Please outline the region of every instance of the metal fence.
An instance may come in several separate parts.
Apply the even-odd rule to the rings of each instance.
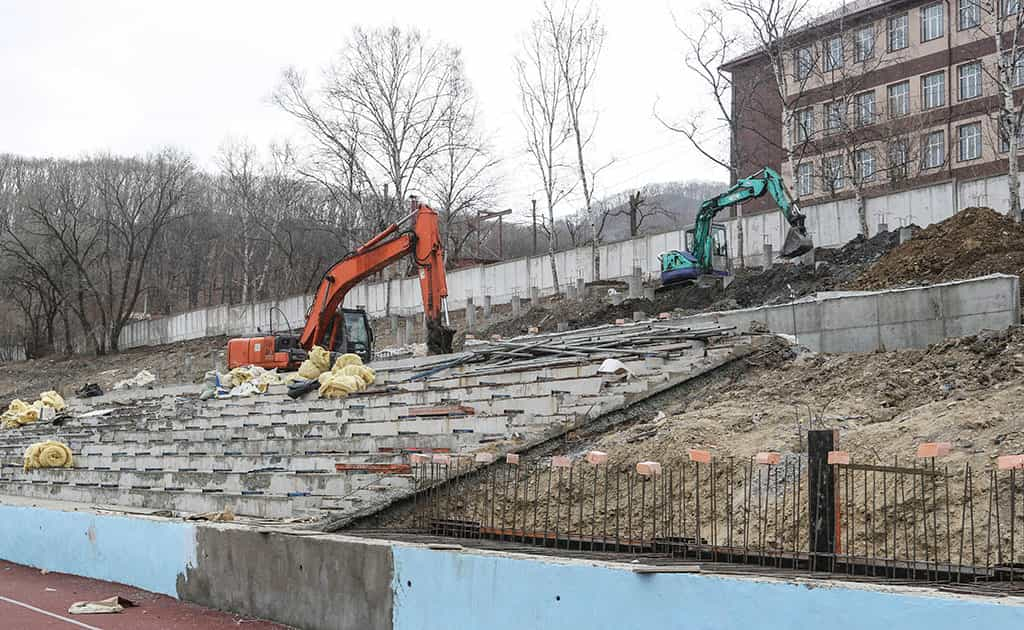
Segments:
[[[763,454],[747,459],[713,459],[704,451],[691,451],[689,459],[666,465],[649,462],[628,466],[602,459],[601,454],[524,459],[514,456],[497,464],[457,455],[417,456],[411,465],[417,488],[411,524],[418,530],[441,536],[499,540],[563,550],[666,555],[687,559],[886,578],[961,583],[985,581],[1024,585],[1024,506],[1023,457],[991,469],[976,470],[969,462],[950,467],[934,457],[875,464],[820,462],[810,471],[806,455]]]

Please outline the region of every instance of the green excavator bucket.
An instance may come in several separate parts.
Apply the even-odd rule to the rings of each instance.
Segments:
[[[784,258],[794,258],[800,256],[814,248],[813,242],[803,226],[794,226],[789,229],[781,251],[779,255]]]

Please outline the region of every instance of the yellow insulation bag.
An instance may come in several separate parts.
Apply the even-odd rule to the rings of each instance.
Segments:
[[[345,375],[358,377],[364,384],[364,387],[374,383],[375,377],[375,373],[371,368],[361,365],[348,365],[335,372]]]
[[[26,450],[24,456],[24,470],[43,468],[73,467],[73,456],[69,447],[61,442],[51,440],[47,441],[30,445]]]
[[[42,404],[59,412],[63,410],[68,406],[62,396],[55,391],[51,391],[40,393],[40,400]]]
[[[346,375],[333,372],[329,372],[322,375],[320,381],[319,395],[323,398],[341,398],[353,393],[360,391],[365,386],[361,379],[355,376]]]
[[[10,404],[7,411],[0,415],[0,422],[4,428],[16,428],[22,425],[37,421],[40,415],[40,410],[39,408],[19,399],[15,399]]]

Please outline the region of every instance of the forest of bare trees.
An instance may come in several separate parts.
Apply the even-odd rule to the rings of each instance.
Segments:
[[[498,157],[479,118],[475,96],[458,49],[410,27],[354,28],[331,63],[316,69],[286,68],[272,90],[271,103],[305,129],[302,138],[261,147],[239,138],[226,141],[210,164],[198,166],[190,155],[170,148],[139,157],[102,154],[43,159],[0,154],[0,277],[4,291],[0,299],[0,345],[20,344],[30,358],[75,349],[101,354],[118,350],[118,335],[130,322],[213,305],[249,303],[311,292],[328,266],[404,215],[410,194],[424,195],[441,215],[448,265],[459,266],[463,260],[493,260],[534,254],[537,241],[548,252],[598,242],[676,226],[716,186],[663,184],[599,199],[594,181],[602,167],[589,151],[596,125],[590,92],[604,35],[599,16],[590,4],[547,3],[527,36],[517,65],[528,146],[547,194],[540,225],[480,220],[481,213],[494,212],[502,189]],[[578,209],[559,207],[574,191],[584,200]],[[382,273],[394,278],[412,272],[409,265],[397,265]]]

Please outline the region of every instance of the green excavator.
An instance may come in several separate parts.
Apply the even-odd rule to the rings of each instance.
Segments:
[[[703,285],[726,279],[730,276],[725,226],[713,223],[714,218],[721,210],[738,203],[770,194],[789,225],[787,235],[779,255],[784,258],[795,258],[811,250],[813,243],[805,227],[805,216],[800,211],[796,202],[792,200],[781,176],[771,168],[765,167],[752,176],[740,179],[728,190],[702,203],[697,215],[695,225],[686,230],[686,251],[672,250],[660,254],[662,288],[695,282]]]

